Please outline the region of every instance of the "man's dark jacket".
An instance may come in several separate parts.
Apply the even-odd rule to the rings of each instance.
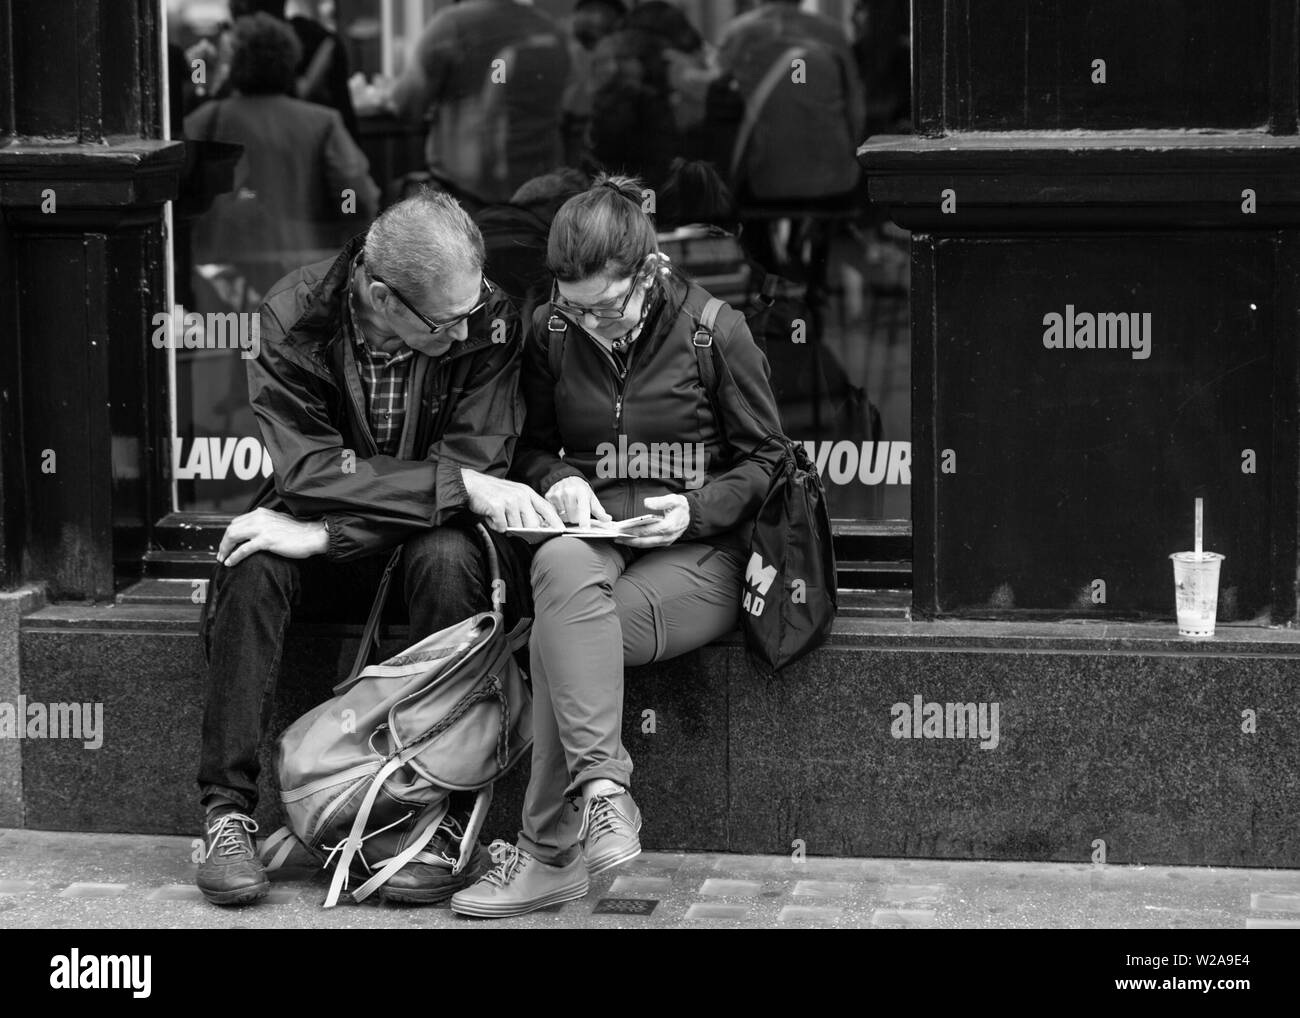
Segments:
[[[365,395],[358,373],[345,357],[347,293],[350,265],[364,242],[359,235],[336,258],[309,265],[286,276],[272,288],[261,308],[261,350],[247,365],[250,401],[275,470],[250,505],[325,521],[329,532],[328,559],[342,561],[383,552],[469,508],[461,467],[500,477],[505,476],[524,417],[518,382],[522,341],[518,315],[507,297],[498,290],[489,305],[469,319],[469,337],[437,359],[417,354],[411,367],[406,424],[397,456],[379,455],[365,414]]]

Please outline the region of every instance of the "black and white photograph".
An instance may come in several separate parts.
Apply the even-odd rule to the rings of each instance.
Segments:
[[[187,0],[0,0],[0,941],[31,994],[180,1003],[247,929],[279,970],[348,955],[375,998],[396,955],[475,930],[871,930],[876,977],[936,981],[937,1001],[1000,965],[1007,999],[1201,997],[1223,1010],[1283,1000],[1285,961],[1249,930],[1300,929],[1300,0]],[[345,1004],[322,970],[304,994],[268,977],[260,1000]],[[973,939],[968,931],[1087,931],[1048,961],[1051,938]],[[893,931],[945,930],[921,957]]]

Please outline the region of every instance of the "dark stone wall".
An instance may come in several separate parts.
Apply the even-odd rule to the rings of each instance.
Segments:
[[[648,849],[788,854],[799,847],[814,855],[1089,861],[1101,840],[1109,862],[1245,866],[1300,866],[1300,833],[1293,822],[1300,795],[1300,766],[1295,755],[1297,642],[1283,633],[1264,640],[1238,628],[1193,654],[1164,627],[1109,626],[1104,634],[1082,627],[1000,629],[997,624],[863,623],[849,635],[774,680],[752,671],[739,646],[726,643],[628,674],[623,738],[635,763],[633,791],[647,818],[642,838]],[[103,701],[106,739],[98,751],[65,741],[25,741],[22,746],[26,827],[57,829],[192,833],[200,821],[194,788],[200,720],[202,662],[194,632],[157,630],[73,631],[53,622],[59,608],[27,618],[22,643],[22,692],[33,701]],[[301,632],[291,640],[274,726],[278,730],[323,697],[354,649],[349,642]],[[999,704],[996,739],[902,737],[894,708],[919,696],[923,702],[986,703],[985,735],[991,735],[992,703]],[[525,770],[501,781],[485,836],[515,839]],[[267,831],[280,824],[273,780],[267,775],[259,821]],[[643,732],[643,711],[655,711],[655,733]]]

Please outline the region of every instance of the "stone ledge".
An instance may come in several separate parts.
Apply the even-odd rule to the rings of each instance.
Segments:
[[[1088,862],[1098,840],[1105,842],[1108,861],[1122,863],[1300,867],[1300,772],[1297,634],[1283,630],[1242,630],[1229,642],[1177,652],[1164,627],[1104,625],[1110,639],[1076,635],[1084,624],[850,621],[821,649],[776,678],[754,671],[735,639],[627,673],[623,739],[635,762],[633,789],[647,819],[642,838],[647,850],[789,853],[802,841],[809,854]],[[30,702],[101,702],[104,744],[96,751],[69,740],[21,740],[23,823],[31,828],[192,834],[198,829],[195,788],[204,669],[192,611],[172,615],[166,631],[134,612],[142,629],[109,624],[122,610],[51,607],[23,620],[21,690]],[[356,650],[357,636],[306,625],[291,631],[270,731],[277,733],[325,696]],[[999,703],[997,738],[901,734],[894,723],[895,707],[930,702]],[[485,836],[514,839],[527,771],[523,765],[500,782]],[[263,753],[262,803],[256,818],[268,831],[280,823],[271,743]],[[654,710],[655,732],[645,731],[646,710]]]
[[[1212,639],[1179,638],[1174,623],[1124,622],[1089,620],[1042,622],[938,619],[931,621],[840,617],[835,624],[829,643],[836,646],[890,649],[983,650],[1063,653],[1162,653],[1199,656],[1246,655],[1287,656],[1300,655],[1300,629],[1235,623],[1221,624]],[[61,604],[50,605],[22,618],[23,632],[58,630],[88,632],[197,633],[199,606]],[[308,622],[295,624],[294,631],[306,636],[357,639],[361,625],[328,625]],[[384,626],[384,640],[401,642],[406,634],[403,626]],[[721,647],[740,643],[739,631],[715,643]]]

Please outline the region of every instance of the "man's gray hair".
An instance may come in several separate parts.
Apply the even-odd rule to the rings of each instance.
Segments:
[[[370,226],[364,245],[364,260],[368,270],[389,282],[409,300],[419,303],[431,292],[440,289],[457,273],[482,271],[485,259],[484,244],[480,230],[462,206],[446,192],[426,189],[386,209]]]

